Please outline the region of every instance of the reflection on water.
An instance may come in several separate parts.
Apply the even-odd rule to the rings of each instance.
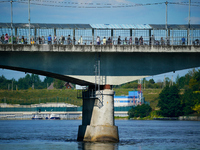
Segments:
[[[78,145],[78,149],[81,150],[118,150],[118,144],[114,143],[105,143],[91,142],[79,142]]]
[[[81,120],[0,120],[0,150],[15,149],[25,150],[46,149],[61,149],[66,150],[70,149],[75,150],[124,150],[135,149],[140,150],[159,149],[199,149],[200,145],[200,121],[160,121],[118,120],[116,121],[119,131],[120,142],[118,143],[79,142],[76,141],[77,137],[78,129],[78,125],[81,125]]]

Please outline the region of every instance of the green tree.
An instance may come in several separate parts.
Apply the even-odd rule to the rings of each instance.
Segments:
[[[152,78],[151,80],[150,78],[149,83],[154,84],[155,82]]]
[[[152,110],[152,108],[147,104],[141,104],[143,105],[138,105],[134,108],[130,109],[128,112],[129,118],[138,117],[142,118],[148,116]]]
[[[159,95],[159,98],[158,105],[156,106],[160,107],[160,114],[165,117],[176,117],[181,115],[182,113],[182,109],[180,97],[178,88],[175,85],[170,87],[168,86],[166,86]]]
[[[180,77],[177,82],[177,84],[179,88],[180,89],[184,88],[186,79],[185,77]]]
[[[0,89],[5,89],[3,90],[8,89],[8,84],[10,84],[10,83],[3,75],[1,76],[0,77]]]
[[[196,104],[193,108],[193,110],[197,112],[199,116],[200,114],[200,104]]]
[[[128,113],[129,119],[134,117],[134,110],[136,109],[132,108],[128,111]]]
[[[193,89],[189,89],[185,91],[182,97],[183,111],[184,115],[189,115],[194,113],[194,110],[192,109],[196,104],[200,104],[200,93],[196,92],[196,93],[191,90]]]
[[[57,79],[55,79],[54,84],[54,88],[59,89],[65,88],[64,87],[65,82],[61,80]]]

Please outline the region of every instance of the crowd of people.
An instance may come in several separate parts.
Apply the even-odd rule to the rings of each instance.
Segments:
[[[71,45],[87,45],[88,43],[91,45],[134,45],[170,45],[170,41],[167,37],[164,41],[164,38],[162,37],[161,36],[160,40],[155,40],[155,39],[154,35],[153,35],[145,41],[141,35],[140,38],[136,37],[133,40],[131,36],[129,39],[126,37],[122,40],[120,36],[119,36],[117,40],[113,40],[112,37],[107,37],[109,38],[104,37],[101,42],[100,36],[97,36],[96,41],[96,43],[94,40],[94,43],[84,40],[85,42],[84,44],[82,35],[77,41],[75,37],[71,38],[70,34],[66,37],[62,35],[58,38],[57,37],[55,34],[53,38],[50,34],[45,40],[45,38],[44,36],[35,38],[33,36],[30,40],[30,44],[52,44]],[[1,39],[0,43],[3,44],[7,44],[12,43],[11,41],[13,40],[13,44],[28,44],[29,42],[24,36],[20,37],[21,38],[13,36],[13,38],[6,33],[4,36],[4,33],[1,37]],[[181,43],[177,45],[186,45],[186,40],[183,36],[182,39],[180,41]],[[195,45],[199,45],[199,40],[197,39],[192,42],[194,46]]]

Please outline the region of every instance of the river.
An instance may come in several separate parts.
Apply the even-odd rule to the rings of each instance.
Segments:
[[[150,150],[163,149],[161,150],[176,149],[200,149],[200,121],[175,121],[141,120],[116,120],[115,123],[118,127],[119,131],[120,143],[102,143],[80,142],[76,141],[78,131],[78,127],[81,123],[81,120],[0,120],[0,150],[19,150],[36,150],[40,149],[57,150],[55,149],[62,150],[101,150],[127,150],[131,149],[144,150]]]

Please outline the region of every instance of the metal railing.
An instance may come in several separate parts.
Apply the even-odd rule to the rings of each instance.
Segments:
[[[140,37],[122,37],[121,36],[119,41],[118,39],[119,37],[114,37],[116,36],[110,37],[106,37],[106,39],[104,42],[104,37],[100,37],[100,42],[101,43],[97,44],[97,40],[96,37],[90,36],[86,36],[82,37],[82,41],[79,36],[72,38],[68,39],[68,37],[65,37],[65,39],[60,38],[62,37],[57,37],[55,40],[52,36],[52,40],[50,41],[48,41],[48,37],[47,37],[41,36],[43,37],[35,37],[37,38],[32,37],[30,41],[31,41],[31,44],[50,44],[67,45],[162,45],[200,45],[200,37],[191,37],[187,39],[186,36],[184,39],[186,40],[182,40],[183,37],[166,37],[156,36],[153,38],[148,36],[144,36],[141,40]],[[17,37],[13,37],[13,44],[28,44],[28,40],[29,41],[27,38]],[[0,44],[11,44],[11,39],[10,37],[8,41],[2,40],[1,39]],[[110,40],[107,39],[111,38],[110,39]]]

